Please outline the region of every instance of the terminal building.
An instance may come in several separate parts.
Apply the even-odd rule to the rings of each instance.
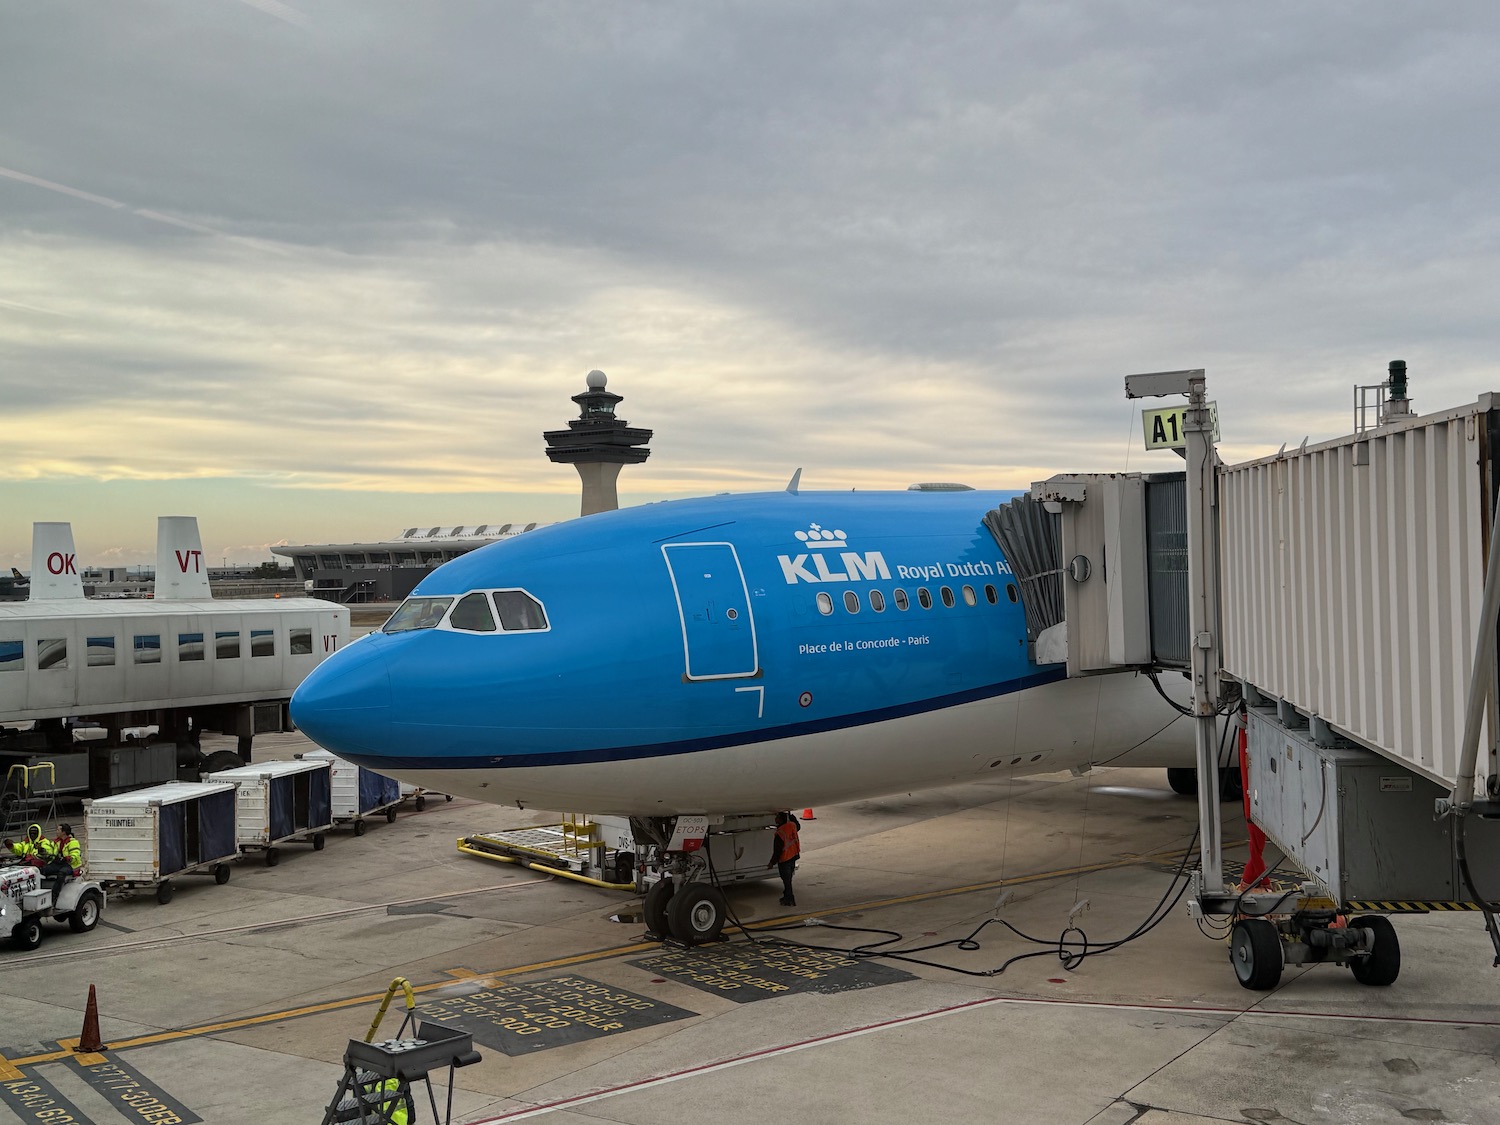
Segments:
[[[291,560],[304,589],[311,595],[343,604],[400,601],[435,567],[488,544],[510,538],[542,525],[532,522],[406,528],[387,541],[272,547],[273,553]]]

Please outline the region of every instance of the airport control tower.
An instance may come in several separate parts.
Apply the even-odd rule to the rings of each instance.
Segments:
[[[623,398],[606,390],[607,377],[602,371],[594,370],[587,375],[588,391],[571,397],[580,407],[580,417],[568,422],[568,430],[544,432],[549,459],[556,463],[572,463],[582,479],[581,516],[618,508],[616,482],[621,466],[644,462],[651,453],[646,447],[652,436],[652,430],[632,427],[615,416],[615,407]]]

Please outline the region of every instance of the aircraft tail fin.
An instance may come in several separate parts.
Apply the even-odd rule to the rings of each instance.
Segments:
[[[12,566],[11,571],[13,578],[19,580],[23,580],[27,577],[21,573],[18,568]]]
[[[802,468],[798,467],[795,471],[786,487],[785,491],[794,495],[798,493]]]
[[[155,601],[205,600],[212,597],[196,517],[186,516],[163,516],[158,518],[158,537],[154,592]]]
[[[35,522],[33,526],[33,550],[29,596],[31,600],[83,599],[84,593],[78,569],[71,525],[66,522]]]

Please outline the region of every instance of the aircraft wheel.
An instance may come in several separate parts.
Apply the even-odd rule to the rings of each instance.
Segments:
[[[670,900],[674,897],[675,885],[670,876],[664,876],[647,891],[643,901],[644,920],[650,932],[660,937],[671,935],[668,919],[668,911]]]
[[[1197,768],[1186,767],[1182,768],[1166,768],[1167,783],[1174,793],[1185,796],[1196,795],[1197,791]]]
[[[18,923],[12,930],[11,935],[14,942],[21,948],[25,950],[34,950],[40,945],[43,935],[43,931],[39,919],[31,918]]]
[[[312,846],[315,851],[319,851],[324,850],[326,843],[325,835],[322,833],[316,833],[312,838]]]
[[[704,884],[691,884],[672,897],[668,907],[668,923],[673,936],[690,945],[702,944],[715,940],[723,929],[727,913],[727,904],[723,894],[715,887]]]
[[[101,897],[97,892],[90,890],[82,894],[74,910],[68,917],[69,928],[75,933],[83,933],[93,930],[99,921],[101,910]]]
[[[365,835],[368,829],[367,822],[363,819],[359,819],[354,822],[353,832],[355,836],[361,836]]]
[[[393,806],[385,810],[385,813],[388,823],[394,823],[397,818],[397,809]]]
[[[444,794],[445,802],[452,802],[454,798],[452,794]]]
[[[158,903],[163,905],[168,903],[172,900],[174,892],[173,886],[170,880],[164,880],[157,885],[156,892],[156,898]]]
[[[1266,919],[1243,918],[1234,922],[1230,944],[1230,956],[1236,976],[1242,987],[1257,991],[1269,991],[1278,985],[1283,969],[1283,959],[1279,935],[1274,924]]]
[[[231,876],[231,869],[228,864],[220,863],[213,868],[213,874],[216,885],[223,885],[229,881]]]
[[[1352,958],[1347,962],[1355,978],[1359,983],[1372,986],[1387,986],[1393,983],[1399,975],[1401,959],[1399,941],[1393,926],[1388,919],[1382,916],[1362,916],[1352,919],[1348,924],[1350,928],[1367,928],[1373,932],[1374,940],[1371,952],[1367,956]]]

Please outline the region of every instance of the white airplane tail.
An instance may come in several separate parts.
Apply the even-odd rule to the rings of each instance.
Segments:
[[[183,601],[208,599],[212,597],[196,517],[186,516],[163,516],[158,518],[158,539],[154,591],[155,600]]]
[[[35,522],[33,526],[33,548],[29,595],[30,600],[83,599],[84,592],[76,561],[76,553],[70,524],[66,522]]]

